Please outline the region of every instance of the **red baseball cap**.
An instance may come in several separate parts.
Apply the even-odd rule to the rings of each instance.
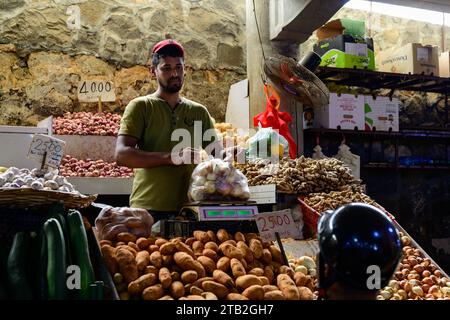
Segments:
[[[172,39],[165,39],[167,40],[163,40],[154,45],[154,46],[152,49],[152,53],[156,53],[160,51],[163,48],[167,46],[174,46],[178,49],[179,49],[182,54],[182,57],[184,57],[185,53],[185,51],[182,45],[176,41]]]

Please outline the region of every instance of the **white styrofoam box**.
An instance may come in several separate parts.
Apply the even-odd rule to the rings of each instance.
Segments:
[[[251,195],[249,201],[256,201],[257,204],[267,204],[276,203],[276,187],[275,183],[270,185],[252,186],[248,187]]]
[[[89,194],[112,195],[130,195],[132,190],[133,178],[115,178],[109,177],[105,178],[83,177],[68,177],[67,180],[74,185],[75,188],[83,194]]]
[[[335,93],[330,93],[329,104],[319,108],[317,108],[318,112],[318,122],[320,127],[332,129],[336,129],[339,127],[342,129],[354,130],[356,127],[359,130],[364,130],[364,96],[360,95],[357,96],[348,94],[343,94],[339,95]]]
[[[88,158],[95,160],[101,159],[108,162],[114,162],[115,144],[116,146],[117,137],[113,136],[96,136],[66,135],[54,135],[54,137],[66,142],[65,153],[67,155],[69,155],[78,159],[84,160]]]
[[[399,131],[399,116],[400,100],[395,98],[391,99],[388,97],[379,97],[365,96],[365,126],[366,130],[387,131],[391,130],[394,131]]]

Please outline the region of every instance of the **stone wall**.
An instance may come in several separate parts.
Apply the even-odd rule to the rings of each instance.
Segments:
[[[172,1],[158,0],[56,0],[50,1],[28,0],[10,0],[0,2],[0,124],[32,125],[47,115],[59,115],[67,111],[91,110],[96,108],[95,104],[80,103],[77,98],[77,86],[81,80],[100,79],[115,81],[117,101],[103,104],[110,111],[121,112],[130,100],[153,91],[157,86],[148,69],[149,50],[155,42],[168,37],[177,39],[184,44],[187,52],[187,74],[183,95],[207,106],[213,117],[220,121],[224,121],[229,85],[246,78],[245,21],[245,0],[176,0]]]

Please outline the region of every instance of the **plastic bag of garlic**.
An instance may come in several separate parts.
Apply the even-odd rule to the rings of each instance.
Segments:
[[[189,187],[188,195],[191,201],[216,200],[248,200],[250,197],[250,193],[246,176],[232,166],[232,164],[219,159],[212,159],[203,162],[198,165],[193,172],[191,179],[190,189]]]

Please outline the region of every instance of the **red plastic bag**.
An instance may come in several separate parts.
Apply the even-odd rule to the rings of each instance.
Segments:
[[[279,111],[280,99],[276,92],[273,88],[266,84],[265,83],[264,88],[266,96],[266,109],[264,112],[257,115],[253,117],[254,125],[256,128],[260,122],[262,127],[266,128],[270,127],[279,131],[279,134],[283,136],[287,140],[289,144],[289,154],[292,159],[296,158],[297,150],[297,146],[289,130],[288,124],[292,121],[292,116],[288,113]],[[269,87],[272,91],[273,94],[269,95]]]

